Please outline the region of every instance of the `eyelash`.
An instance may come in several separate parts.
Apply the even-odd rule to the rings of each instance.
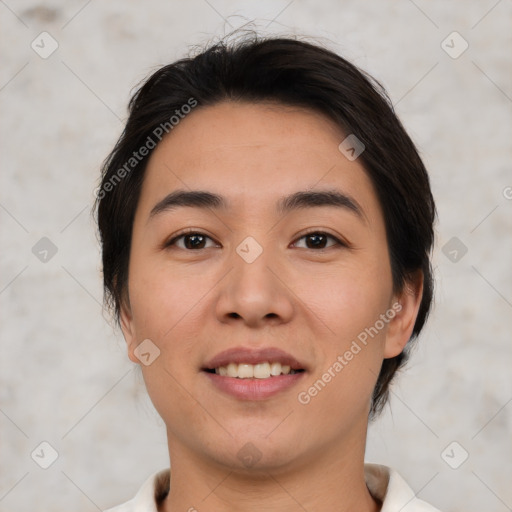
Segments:
[[[335,244],[325,248],[317,249],[313,249],[307,248],[305,249],[313,250],[317,252],[323,251],[336,246],[344,247],[348,247],[348,244],[342,241],[338,238],[331,234],[327,232],[318,230],[311,230],[301,235],[300,237],[296,239],[297,241],[314,234],[323,235],[335,241]],[[189,229],[180,233],[165,243],[165,248],[168,248],[172,246],[176,245],[176,241],[190,235],[199,235],[213,240],[211,237],[199,231],[193,229]],[[191,249],[183,248],[183,250],[190,251],[199,251],[202,249]]]

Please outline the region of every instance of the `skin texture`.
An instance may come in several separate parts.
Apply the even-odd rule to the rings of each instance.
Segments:
[[[371,497],[364,482],[363,464],[370,399],[383,359],[399,354],[409,339],[419,307],[422,288],[421,275],[397,295],[393,291],[384,220],[372,183],[358,160],[349,161],[337,148],[345,136],[334,123],[314,111],[277,105],[227,102],[194,110],[156,147],[149,162],[134,222],[128,282],[129,299],[122,307],[121,322],[131,361],[141,364],[133,350],[147,338],[160,349],[160,356],[149,366],[141,365],[149,396],[166,425],[171,463],[171,490],[160,510],[241,511],[281,510],[378,511],[381,505]],[[305,363],[308,369],[297,385],[261,402],[236,399],[216,389],[201,369],[209,359],[227,348],[238,347],[278,347]],[[279,197],[302,190],[335,189],[355,198],[363,213],[361,218],[349,210],[330,206],[311,207],[279,215],[274,208]],[[307,405],[298,402],[297,395],[314,384],[362,332],[399,302],[402,308]],[[165,196],[176,189],[209,191],[225,196],[231,205],[225,210],[182,207],[150,217],[151,209]],[[186,227],[209,236],[200,249],[187,249],[183,237],[170,247],[164,245]],[[235,248],[249,235],[264,249],[260,256],[250,264],[240,257]],[[303,236],[309,230],[327,233],[346,243],[347,248],[328,238],[322,251]],[[248,442],[253,444],[261,458],[248,468],[237,454]]]

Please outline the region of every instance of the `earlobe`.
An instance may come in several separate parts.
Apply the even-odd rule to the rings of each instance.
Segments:
[[[131,311],[130,306],[123,301],[120,308],[120,323],[124,338],[126,342],[127,346],[128,356],[131,361],[135,363],[140,363],[139,359],[135,356],[134,351],[136,347],[136,338],[134,328],[133,320]]]
[[[423,273],[419,271],[406,282],[402,292],[393,298],[392,308],[397,312],[394,318],[390,321],[386,335],[384,354],[385,359],[394,357],[400,354],[404,349],[412,334],[421,303],[423,292]]]

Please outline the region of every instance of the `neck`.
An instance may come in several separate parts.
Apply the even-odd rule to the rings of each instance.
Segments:
[[[348,443],[339,449],[328,447],[321,453],[317,450],[313,454],[305,454],[301,460],[296,459],[285,466],[256,470],[243,470],[231,468],[200,456],[177,442],[168,434],[172,463],[170,492],[161,508],[161,512],[189,511],[214,512],[225,512],[235,510],[242,512],[259,512],[264,509],[269,512],[317,510],[343,512],[357,510],[361,512],[379,512],[382,504],[373,498],[366,487],[364,475],[364,458],[365,438],[357,442]]]

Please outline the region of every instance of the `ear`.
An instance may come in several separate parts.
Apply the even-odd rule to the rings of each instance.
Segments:
[[[125,340],[127,345],[128,355],[130,360],[135,363],[140,363],[140,360],[135,356],[134,351],[136,347],[136,336],[132,314],[130,306],[127,300],[122,300],[120,311],[120,323],[123,334]]]
[[[422,271],[418,271],[408,278],[401,293],[394,296],[391,308],[396,314],[389,323],[386,335],[384,354],[385,359],[394,357],[400,354],[405,347],[411,336],[420,306],[423,293],[423,285],[424,277]]]

